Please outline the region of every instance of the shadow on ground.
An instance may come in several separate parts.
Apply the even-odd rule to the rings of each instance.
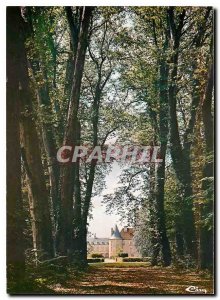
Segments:
[[[118,263],[114,264],[110,264],[98,264],[90,265],[89,270],[78,278],[69,278],[65,283],[61,284],[58,283],[48,287],[53,290],[55,294],[134,294],[190,294],[185,290],[190,286],[195,286],[202,290],[206,290],[207,294],[213,294],[213,283],[212,278],[206,274],[202,274],[194,271],[184,271],[171,268],[152,267],[145,263],[139,264],[128,264],[124,263],[122,264]]]

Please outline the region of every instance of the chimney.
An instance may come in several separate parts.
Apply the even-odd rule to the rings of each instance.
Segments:
[[[127,232],[128,231],[128,227],[126,226],[124,226],[124,232]]]
[[[112,236],[114,232],[113,228],[111,228],[111,236]]]

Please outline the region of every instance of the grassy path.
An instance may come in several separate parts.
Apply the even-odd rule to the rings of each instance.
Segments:
[[[170,268],[152,267],[144,263],[105,263],[101,264],[96,264],[90,265],[88,272],[80,275],[76,278],[69,277],[64,283],[57,283],[49,286],[55,293],[62,294],[191,294],[185,290],[190,286],[195,286],[201,289],[205,289],[208,294],[213,293],[212,280],[208,275],[197,274],[197,272],[189,271],[183,271]]]

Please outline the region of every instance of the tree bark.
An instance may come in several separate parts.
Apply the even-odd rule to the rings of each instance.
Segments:
[[[214,183],[213,179],[214,173],[214,159],[213,157],[214,143],[213,139],[214,135],[214,128],[212,112],[212,97],[214,82],[214,67],[213,62],[210,67],[207,80],[207,84],[202,108],[202,113],[204,128],[205,137],[206,153],[206,160],[203,171],[203,178],[204,176],[202,187],[205,193],[205,202],[201,208],[201,220],[204,221],[209,215],[214,213],[213,192],[213,187]],[[200,267],[203,269],[208,268],[212,270],[213,266],[214,258],[214,234],[213,230],[214,224],[213,223],[213,218],[210,228],[207,225],[203,224],[201,230],[200,248],[201,254],[200,252],[201,263]]]
[[[33,96],[29,87],[30,82],[28,74],[28,65],[24,43],[25,41],[24,32],[23,32],[19,49],[20,57],[19,73],[20,85],[21,113],[20,127],[21,133],[21,140],[23,156],[25,161],[26,169],[26,174],[27,174],[33,201],[35,216],[32,222],[35,222],[36,233],[36,239],[37,251],[41,251],[46,259],[53,257],[54,253],[53,249],[52,228],[50,212],[49,197],[46,185],[46,181],[44,175],[44,171],[41,159],[41,154],[39,141],[36,128],[36,124],[33,117],[33,111],[32,102]],[[21,19],[21,26],[25,27],[23,19]]]
[[[171,61],[173,65],[173,68],[171,74],[171,81],[169,89],[169,103],[170,125],[170,133],[171,153],[173,164],[176,174],[181,186],[183,197],[183,230],[184,240],[187,252],[192,258],[196,259],[197,257],[195,226],[193,208],[193,201],[192,197],[193,193],[192,189],[191,166],[190,152],[192,141],[190,135],[192,135],[194,130],[197,110],[200,99],[200,95],[198,88],[199,83],[198,79],[194,79],[193,85],[194,89],[193,90],[191,110],[189,123],[184,135],[183,147],[180,140],[176,110],[177,94],[177,78],[178,72],[179,52],[180,42],[182,34],[182,30],[184,25],[185,12],[184,8],[179,15],[179,23],[175,24],[174,13],[174,8],[172,7],[168,9],[168,17],[172,34],[173,46],[173,53]],[[191,43],[197,48],[201,48],[206,31],[206,24],[212,8],[207,7],[202,22],[198,26],[198,32]],[[196,59],[193,64],[193,70],[195,71],[197,67]]]
[[[56,146],[55,135],[51,124],[48,124],[44,117],[41,109],[42,105],[46,108],[48,114],[52,114],[48,83],[47,81],[46,70],[43,70],[44,76],[44,84],[37,88],[36,92],[37,96],[38,107],[40,114],[39,121],[42,134],[42,139],[44,147],[45,152],[47,157],[47,161],[49,178],[50,194],[51,217],[52,223],[52,229],[54,245],[54,253],[56,252],[55,241],[56,232],[58,223],[58,214],[60,202],[59,187],[59,176],[60,170],[59,165],[56,159]],[[32,77],[37,87],[37,83],[35,80],[35,71],[32,67],[33,73]]]
[[[79,35],[81,20],[82,22],[83,7],[76,7],[76,11],[74,14],[71,7],[65,7],[65,10],[70,32],[70,48],[71,52],[69,53],[67,62],[66,71],[66,81],[64,94],[68,97],[66,98],[70,101],[72,83],[73,81],[73,75],[74,75],[77,52],[77,48],[79,40]]]
[[[159,125],[159,129],[160,151],[160,157],[163,161],[157,166],[156,175],[156,189],[155,193],[156,199],[156,205],[158,221],[158,228],[160,243],[161,244],[162,258],[164,266],[169,266],[171,263],[171,253],[169,241],[167,236],[166,227],[165,215],[164,204],[164,195],[165,173],[166,150],[167,148],[168,126],[168,71],[168,67],[164,61],[160,61],[160,102]]]
[[[165,215],[164,202],[165,169],[166,163],[166,156],[168,136],[169,131],[168,124],[168,84],[169,68],[166,59],[168,45],[169,33],[168,29],[166,27],[165,34],[165,38],[162,49],[160,50],[157,41],[156,30],[155,23],[153,23],[154,37],[154,43],[157,48],[159,53],[162,50],[162,55],[158,57],[157,62],[158,62],[159,92],[159,100],[158,100],[160,107],[158,119],[157,123],[157,116],[155,122],[155,117],[151,114],[151,118],[155,131],[155,138],[156,142],[160,141],[160,158],[163,161],[157,165],[155,169],[155,186],[153,194],[155,198],[155,216],[156,232],[152,239],[153,247],[152,264],[157,265],[160,249],[162,253],[162,260],[164,266],[169,266],[171,263],[171,255],[170,244],[167,235]]]
[[[24,239],[23,238],[24,219],[21,194],[21,163],[20,140],[19,122],[20,114],[19,82],[18,75],[18,71],[20,59],[19,47],[21,32],[20,11],[19,7],[7,7],[7,99],[6,103],[7,115],[7,143],[7,188],[7,272],[8,286],[9,290],[12,284],[16,282],[19,284],[23,280],[25,273]]]
[[[86,51],[88,43],[88,32],[93,9],[92,7],[83,7],[82,19],[80,25],[80,29],[78,41],[77,46],[77,51],[76,55],[74,71],[72,88],[68,111],[66,130],[65,132],[63,144],[66,145],[76,145],[77,135],[77,127],[78,121],[77,117],[79,104],[80,92],[82,78],[83,74]],[[70,260],[72,260],[73,238],[73,198],[75,179],[75,172],[76,168],[75,164],[66,165],[62,167],[61,174],[61,202],[60,219],[58,240],[59,246],[59,251],[64,255],[68,255]]]
[[[175,24],[174,17],[174,7],[168,9],[168,16],[171,30],[173,38],[173,50],[172,61],[173,67],[171,73],[170,83],[169,88],[169,105],[170,127],[170,134],[171,154],[174,168],[178,179],[180,183],[183,195],[184,202],[183,207],[183,232],[187,253],[191,255],[194,259],[196,255],[195,236],[195,230],[193,210],[192,191],[191,173],[190,166],[190,159],[186,152],[183,150],[180,139],[179,132],[179,128],[178,124],[176,107],[177,103],[177,83],[176,83],[178,71],[179,51],[180,42],[182,29],[185,16],[185,10],[182,11],[179,16],[179,21],[178,25]]]

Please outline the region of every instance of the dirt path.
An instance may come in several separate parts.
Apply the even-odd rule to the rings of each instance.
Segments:
[[[185,290],[190,286],[198,287],[201,290],[206,290],[207,295],[213,293],[212,280],[206,276],[194,272],[178,271],[172,268],[151,267],[143,264],[131,265],[133,264],[110,264],[94,265],[89,267],[89,271],[78,278],[73,280],[71,279],[67,280],[64,284],[57,284],[52,287],[55,293],[62,294],[191,294]],[[205,291],[199,291],[200,295]]]

